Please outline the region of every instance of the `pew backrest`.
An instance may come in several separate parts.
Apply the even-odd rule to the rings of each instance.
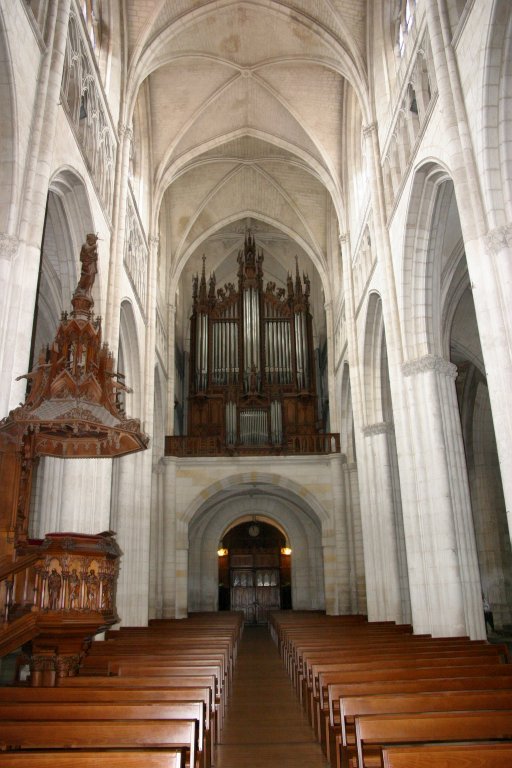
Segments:
[[[443,745],[419,745],[403,747],[386,747],[382,750],[383,768],[463,768],[512,768],[512,743],[475,743],[470,746],[449,744]]]
[[[431,713],[400,715],[365,715],[355,717],[355,726],[358,768],[365,768],[365,751],[367,747],[382,747],[389,744],[423,742],[463,742],[497,740],[512,740],[512,710],[501,710],[503,711]]]

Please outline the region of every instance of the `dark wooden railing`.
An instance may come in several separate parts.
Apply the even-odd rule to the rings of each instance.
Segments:
[[[287,438],[286,442],[278,446],[270,444],[258,445],[227,445],[218,437],[165,436],[165,455],[180,457],[215,457],[238,456],[262,456],[283,455],[290,456],[313,455],[325,455],[340,452],[340,433],[324,433],[309,435],[294,435]]]

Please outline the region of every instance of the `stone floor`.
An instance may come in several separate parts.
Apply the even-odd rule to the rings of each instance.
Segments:
[[[286,768],[290,766],[304,768],[325,768],[328,764],[299,705],[298,701],[267,628],[247,626],[244,631],[234,675],[233,690],[229,699],[225,722],[217,752],[216,768]]]

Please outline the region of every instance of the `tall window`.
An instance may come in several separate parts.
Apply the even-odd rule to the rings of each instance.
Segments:
[[[92,46],[95,51],[99,51],[101,44],[101,0],[82,0],[81,5],[82,11],[86,24]]]
[[[411,28],[413,23],[416,4],[416,0],[398,0],[397,33],[397,47],[399,56],[403,56],[405,49],[408,33]]]

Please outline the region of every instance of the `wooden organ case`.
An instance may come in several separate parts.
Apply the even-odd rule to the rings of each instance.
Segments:
[[[191,438],[217,438],[225,449],[239,453],[280,452],[296,437],[319,435],[312,330],[312,319],[309,308],[310,285],[308,276],[304,274],[301,280],[297,264],[295,278],[288,274],[286,288],[278,288],[274,282],[264,283],[262,250],[257,249],[251,232],[245,235],[244,248],[238,252],[238,288],[231,282],[217,289],[215,273],[206,281],[204,256],[202,274],[193,278],[193,310],[191,320],[190,386],[188,413],[188,433]]]

